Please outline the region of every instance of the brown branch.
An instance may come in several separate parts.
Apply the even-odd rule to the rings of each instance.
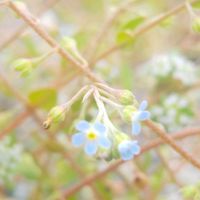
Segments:
[[[190,154],[183,149],[179,146],[178,146],[170,135],[158,126],[153,122],[149,120],[148,119],[145,123],[146,127],[147,126],[156,134],[161,138],[162,138],[162,140],[170,146],[178,153],[194,166],[198,168],[199,170],[200,168],[200,161],[199,161],[196,159]]]
[[[6,5],[8,1],[6,0],[4,0],[0,2],[0,6],[6,6]]]
[[[24,31],[28,28],[27,24],[23,23],[25,24],[23,24],[17,28],[13,33],[6,38],[4,39],[3,43],[0,44],[0,51],[1,51],[10,44],[19,38],[20,35],[24,33]],[[41,16],[45,12],[52,7],[59,1],[61,0],[47,0],[46,2],[42,4],[44,6],[40,7],[40,9],[36,12],[37,16]],[[8,0],[5,1],[8,2]]]
[[[116,161],[116,162],[110,165],[105,169],[86,178],[82,180],[81,181],[70,188],[63,191],[63,197],[67,198],[68,197],[79,191],[81,188],[87,185],[96,180],[101,178],[110,172],[114,171],[115,169],[124,163],[125,163],[124,161],[120,160],[121,161]],[[192,129],[187,129],[182,131],[171,134],[173,139],[181,139],[194,135],[200,134],[200,128],[190,128]],[[154,139],[154,140],[150,142],[142,148],[141,152],[136,158],[143,154],[144,153],[152,149],[157,147],[162,144],[166,144],[165,143],[163,140],[159,139]]]
[[[14,121],[13,121],[1,131],[0,132],[0,140],[10,132],[17,127],[27,119],[30,115],[31,114],[27,111],[25,111],[23,112],[19,114],[18,113],[17,119],[16,117]]]

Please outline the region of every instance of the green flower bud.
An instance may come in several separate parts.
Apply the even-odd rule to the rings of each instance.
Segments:
[[[131,91],[127,90],[123,90],[119,92],[119,100],[121,104],[126,105],[134,104],[136,100],[135,97]]]
[[[200,31],[200,18],[195,18],[192,24],[192,27],[193,31],[199,33]]]
[[[132,116],[135,111],[137,111],[137,108],[136,107],[131,105],[132,106],[126,106],[123,110],[123,117],[125,121],[130,122],[132,121]]]
[[[107,161],[111,161],[112,159],[116,159],[120,158],[120,155],[118,150],[118,146],[122,141],[126,140],[130,140],[130,137],[126,134],[122,132],[118,131],[117,130],[114,134],[114,137],[112,142],[113,142],[112,148],[109,154],[105,160]]]
[[[30,74],[31,73],[33,68],[32,65],[32,61],[29,59],[21,58],[23,59],[19,59],[13,62],[12,66],[15,70],[20,72],[22,76],[26,76]]]
[[[53,107],[50,111],[48,115],[48,119],[49,119],[53,122],[60,122],[64,120],[65,116],[65,112],[63,107],[61,106],[55,106],[57,107]]]
[[[72,51],[76,49],[77,45],[75,40],[73,38],[65,36],[64,38],[63,36],[61,43],[62,47],[68,51]]]

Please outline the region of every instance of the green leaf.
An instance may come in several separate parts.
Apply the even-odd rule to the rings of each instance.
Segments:
[[[116,40],[119,44],[120,43],[129,42],[127,41],[132,40],[131,34],[130,33],[135,29],[142,23],[144,22],[145,18],[142,16],[136,16],[136,17],[126,22],[121,26],[120,31],[117,33]]]
[[[123,31],[121,33],[120,31],[117,35],[116,39],[117,43],[122,43],[127,42],[133,38],[130,36],[131,35],[127,33],[129,32]]]
[[[57,101],[57,93],[55,89],[49,88],[43,88],[41,89],[40,89],[33,91],[29,94],[29,99],[30,103],[34,106],[37,106],[43,109],[48,110],[56,105]]]
[[[138,16],[134,18],[125,23],[122,27],[122,30],[133,30],[139,26],[140,24],[144,22],[145,18],[142,16]]]
[[[200,9],[200,1],[198,1],[194,3],[193,2],[192,7],[196,9]]]

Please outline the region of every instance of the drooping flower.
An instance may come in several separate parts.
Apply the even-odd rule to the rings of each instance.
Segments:
[[[101,147],[107,149],[111,147],[111,141],[108,139],[106,127],[101,123],[100,122],[90,123],[84,120],[81,121],[80,121],[76,124],[76,128],[79,132],[73,135],[72,138],[72,144],[77,147],[84,145],[84,149],[85,153],[89,155],[93,155],[97,153],[98,147]]]
[[[140,105],[138,110],[133,113],[132,118],[132,132],[134,135],[138,135],[140,133],[141,129],[141,123],[139,122],[146,120],[150,118],[150,112],[148,111],[146,111],[147,105],[148,107],[148,102],[146,101],[142,101]]]
[[[121,142],[118,146],[118,150],[123,161],[124,160],[129,160],[133,159],[134,156],[139,154],[140,152],[140,146],[139,146],[137,141],[125,140]]]

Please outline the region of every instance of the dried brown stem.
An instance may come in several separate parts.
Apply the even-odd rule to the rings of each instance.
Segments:
[[[196,159],[190,154],[183,149],[179,146],[178,146],[170,135],[166,133],[166,132],[153,122],[149,120],[145,122],[146,127],[147,126],[156,134],[161,138],[162,138],[163,141],[170,146],[178,153],[189,162],[194,166],[198,168],[199,170],[200,168],[200,161]]]
[[[0,45],[0,51],[1,51],[10,44],[19,38],[20,35],[28,28],[27,24],[22,24],[22,25],[18,27],[15,31],[13,31],[11,35],[10,35],[6,38],[4,40]],[[41,16],[44,13],[49,9],[55,5],[58,1],[61,1],[59,0],[47,0],[43,6],[41,7],[40,8],[37,12],[37,16]],[[5,1],[9,2],[7,0]]]

